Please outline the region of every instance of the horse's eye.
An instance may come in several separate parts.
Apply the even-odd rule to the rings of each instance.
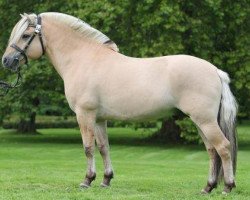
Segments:
[[[22,37],[22,39],[27,39],[31,36],[27,34],[23,34]]]

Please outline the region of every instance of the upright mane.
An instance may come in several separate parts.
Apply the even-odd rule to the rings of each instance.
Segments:
[[[90,25],[78,18],[65,14],[53,12],[52,12],[43,13],[43,15],[49,16],[51,18],[69,26],[70,27],[75,31],[79,33],[85,38],[91,39],[92,40],[104,45],[109,48],[113,50],[118,52],[119,50],[116,44],[108,37],[104,34],[98,30],[90,26]]]

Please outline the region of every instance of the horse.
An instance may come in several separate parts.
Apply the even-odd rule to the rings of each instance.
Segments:
[[[6,50],[2,58],[2,62],[5,68],[16,71],[30,59],[39,59],[43,54],[47,56],[64,82],[65,95],[69,105],[75,114],[80,128],[87,165],[86,175],[79,187],[88,188],[96,176],[94,153],[96,143],[104,163],[104,175],[101,187],[108,187],[113,177],[113,171],[109,151],[109,143],[106,129],[108,120],[146,121],[164,117],[170,108],[176,108],[188,115],[197,127],[199,133],[204,143],[210,159],[210,164],[207,185],[202,189],[202,193],[210,193],[224,176],[224,188],[222,193],[227,194],[235,187],[235,178],[237,155],[236,125],[237,103],[229,87],[230,80],[228,74],[205,60],[190,55],[172,55],[149,58],[136,58],[127,56],[120,53],[116,44],[108,37],[82,20],[66,14],[51,12],[46,12],[38,15],[34,14],[23,14],[12,30]]]

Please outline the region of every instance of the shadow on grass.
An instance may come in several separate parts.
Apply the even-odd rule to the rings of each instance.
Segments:
[[[51,129],[51,134],[48,130],[49,133],[44,134],[42,130],[39,134],[35,135],[29,135],[19,134],[12,130],[5,130],[0,133],[0,144],[9,143],[16,143],[39,144],[66,144],[64,145],[71,144],[77,144],[81,145],[82,142],[79,130],[67,129],[63,129],[61,133],[61,130]],[[205,149],[203,144],[174,144],[158,140],[154,140],[150,138],[150,134],[142,135],[135,131],[134,130],[135,134],[131,134],[131,129],[129,134],[123,133],[114,133],[117,131],[113,131],[109,136],[110,145],[131,146],[144,146],[164,148],[180,148],[190,150],[203,150]],[[239,141],[239,150],[245,150],[250,151],[250,134],[246,134],[246,132],[240,134]],[[119,132],[119,129],[116,130]]]
[[[58,133],[61,131],[57,131],[57,133],[43,134],[43,131],[36,135],[32,134],[26,135],[17,133],[13,130],[4,130],[0,135],[0,144],[16,143],[29,144],[57,144],[68,145],[77,144],[81,145],[82,141],[79,130],[76,130],[72,133],[68,134],[68,133]],[[135,131],[135,134],[121,134],[119,133],[115,134],[113,133],[109,135],[109,141],[110,145],[127,146],[135,147],[144,146],[164,148],[183,148],[193,150],[204,150],[204,144],[200,145],[176,144],[169,144],[165,142],[153,140],[146,136],[143,136]],[[63,131],[67,132],[66,129]]]

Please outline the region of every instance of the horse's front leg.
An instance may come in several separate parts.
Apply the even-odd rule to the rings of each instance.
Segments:
[[[106,130],[106,121],[102,121],[104,122],[99,122],[96,124],[96,128],[95,135],[98,148],[103,159],[104,169],[104,176],[103,181],[101,184],[102,187],[106,187],[110,185],[110,182],[113,177],[113,171],[111,163],[111,161],[109,153],[109,145],[108,138]]]
[[[77,114],[77,120],[80,128],[83,144],[84,149],[87,160],[87,170],[86,175],[84,181],[80,184],[80,188],[81,187],[87,188],[91,186],[91,182],[94,180],[95,180],[96,175],[95,162],[94,156],[95,146],[95,139],[94,135],[95,127],[95,115],[92,113],[85,113],[83,114]]]

